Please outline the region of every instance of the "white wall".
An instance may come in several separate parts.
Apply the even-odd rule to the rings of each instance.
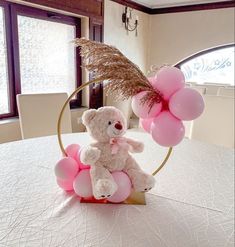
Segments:
[[[150,47],[148,59],[148,67],[153,64],[160,65],[165,63],[170,64],[174,64],[183,59],[193,54],[202,50],[216,46],[230,43],[234,43],[234,8],[224,8],[226,9],[207,10],[190,12],[172,13],[168,14],[152,15],[150,19],[150,27],[149,47]]]
[[[4,120],[0,121],[0,143],[2,143],[14,141],[20,140],[22,137],[21,138],[21,133],[20,129],[19,120],[17,119],[12,120],[12,119],[10,120]]]
[[[149,15],[139,11],[133,10],[133,18],[137,14],[139,18],[138,35],[136,38],[135,32],[131,32],[127,33],[122,22],[121,16],[124,11],[124,6],[109,0],[105,0],[104,17],[104,42],[107,44],[113,45],[116,47],[125,55],[132,61],[138,65],[143,72],[145,72],[147,68],[148,37],[150,25],[149,21],[150,17]]]

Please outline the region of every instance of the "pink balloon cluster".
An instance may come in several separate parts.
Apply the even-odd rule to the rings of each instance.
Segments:
[[[65,150],[68,156],[63,158],[56,163],[55,169],[55,173],[57,180],[57,184],[63,189],[67,191],[73,191],[79,196],[83,198],[92,198],[93,196],[91,181],[90,174],[90,166],[82,163],[80,160],[80,153],[81,149],[80,145],[76,144],[71,144]],[[114,179],[118,186],[117,191],[110,197],[106,200],[113,203],[118,203],[123,201],[128,198],[130,194],[132,189],[132,185],[130,179],[127,174],[121,171],[117,171],[112,173]]]
[[[147,92],[143,91],[134,96],[132,100],[132,107],[133,111],[140,119],[140,123],[144,130],[150,133],[155,142],[162,146],[169,147],[175,146],[182,141],[185,133],[185,128],[182,121],[190,121],[195,119],[201,115],[204,109],[204,102],[202,97],[196,90],[189,88],[185,88],[185,79],[183,73],[177,67],[162,67],[154,77],[149,78],[149,81],[155,90],[161,93],[162,99],[160,103],[156,103],[150,108],[147,102],[144,104],[140,101]]]

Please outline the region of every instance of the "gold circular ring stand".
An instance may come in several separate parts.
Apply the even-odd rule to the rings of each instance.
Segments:
[[[82,90],[87,86],[93,83],[101,83],[99,82],[106,80],[104,79],[101,78],[97,79],[91,80],[83,84],[76,89],[68,98],[65,102],[60,112],[57,124],[57,135],[60,148],[63,154],[63,155],[67,156],[65,149],[62,142],[61,133],[61,122],[63,115],[65,109],[67,105],[74,96],[75,95]],[[168,160],[172,152],[173,147],[169,147],[168,151],[164,159],[161,164],[152,174],[153,176],[155,175],[164,167]]]

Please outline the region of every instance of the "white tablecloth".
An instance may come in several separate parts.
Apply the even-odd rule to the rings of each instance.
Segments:
[[[55,164],[61,157],[56,136],[32,139],[0,145],[0,246],[41,246],[128,247],[224,247],[233,247],[233,241],[233,150],[189,140],[185,140],[173,150],[173,154],[165,168],[156,177],[156,187],[146,195],[147,205],[118,205],[80,204],[78,198],[72,193],[65,193],[56,185],[53,169]],[[155,144],[147,134],[143,133],[129,132],[127,136],[143,141],[146,147],[142,154],[136,154],[135,157],[144,169],[149,172],[153,171],[163,158],[167,150]],[[78,143],[86,146],[91,140],[86,133],[63,135],[64,144]]]

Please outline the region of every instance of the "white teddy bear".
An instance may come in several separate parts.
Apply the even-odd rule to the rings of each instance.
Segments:
[[[83,123],[86,127],[88,132],[95,141],[90,146],[82,148],[80,156],[82,162],[91,166],[90,172],[93,192],[95,199],[101,199],[109,197],[113,195],[117,189],[117,186],[111,174],[114,171],[122,171],[126,173],[131,180],[134,190],[145,192],[150,190],[155,185],[155,180],[153,176],[146,173],[141,169],[137,163],[129,153],[130,152],[135,153],[142,152],[144,147],[142,143],[128,138],[122,137],[125,133],[127,128],[126,125],[126,121],[121,111],[120,111],[114,107],[102,107],[97,110],[93,109],[88,110],[83,114],[82,119]]]

